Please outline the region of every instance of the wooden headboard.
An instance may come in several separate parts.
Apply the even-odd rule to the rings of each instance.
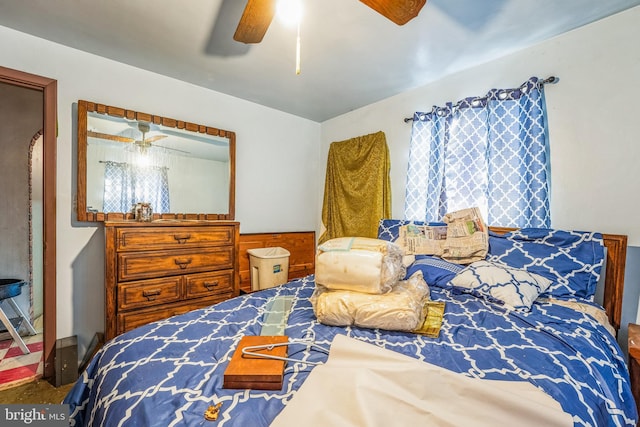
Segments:
[[[611,324],[617,332],[620,329],[622,309],[627,246],[627,235],[603,234],[604,243],[607,248],[607,258],[605,284],[603,305],[608,315]]]
[[[607,253],[606,270],[603,301],[603,306],[608,316],[610,322],[617,332],[620,328],[621,320],[625,272],[627,244],[627,236],[615,234],[602,234]],[[499,227],[490,226],[489,229],[494,232],[501,234],[516,230],[515,228]]]

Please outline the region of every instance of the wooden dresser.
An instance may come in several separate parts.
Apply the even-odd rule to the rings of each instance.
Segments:
[[[239,223],[231,221],[165,221],[161,220],[147,223],[133,221],[105,222],[106,265],[105,274],[105,340],[142,325],[216,303],[238,295],[239,291],[238,271]]]

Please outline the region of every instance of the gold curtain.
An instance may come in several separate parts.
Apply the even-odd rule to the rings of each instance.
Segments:
[[[390,217],[391,201],[390,179],[389,175],[390,165],[389,153],[384,132],[380,132],[332,143],[329,148],[322,215],[322,220],[326,230],[319,239],[320,243],[336,237],[377,237],[379,219]]]

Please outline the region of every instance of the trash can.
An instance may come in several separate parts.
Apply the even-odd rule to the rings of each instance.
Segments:
[[[268,248],[256,248],[247,250],[250,260],[250,269],[251,273],[250,278],[252,291],[265,289],[286,283],[288,278],[289,260],[290,252],[284,248],[278,247],[270,247]]]

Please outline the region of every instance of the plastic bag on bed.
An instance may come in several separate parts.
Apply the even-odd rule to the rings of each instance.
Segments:
[[[390,291],[395,284],[406,275],[406,268],[403,262],[404,251],[397,245],[391,242],[372,238],[354,237],[343,237],[330,240],[319,246],[317,251],[315,277],[316,283],[333,290],[345,290],[375,294],[382,294]]]
[[[423,310],[423,303],[425,299],[429,299],[429,289],[420,270],[406,280],[397,282],[390,292],[383,294],[370,294],[341,290],[331,290],[317,285],[311,299],[315,315],[320,323],[333,326],[348,326],[353,325],[366,328],[378,328],[387,330],[410,331],[417,329],[422,323],[424,315]]]

